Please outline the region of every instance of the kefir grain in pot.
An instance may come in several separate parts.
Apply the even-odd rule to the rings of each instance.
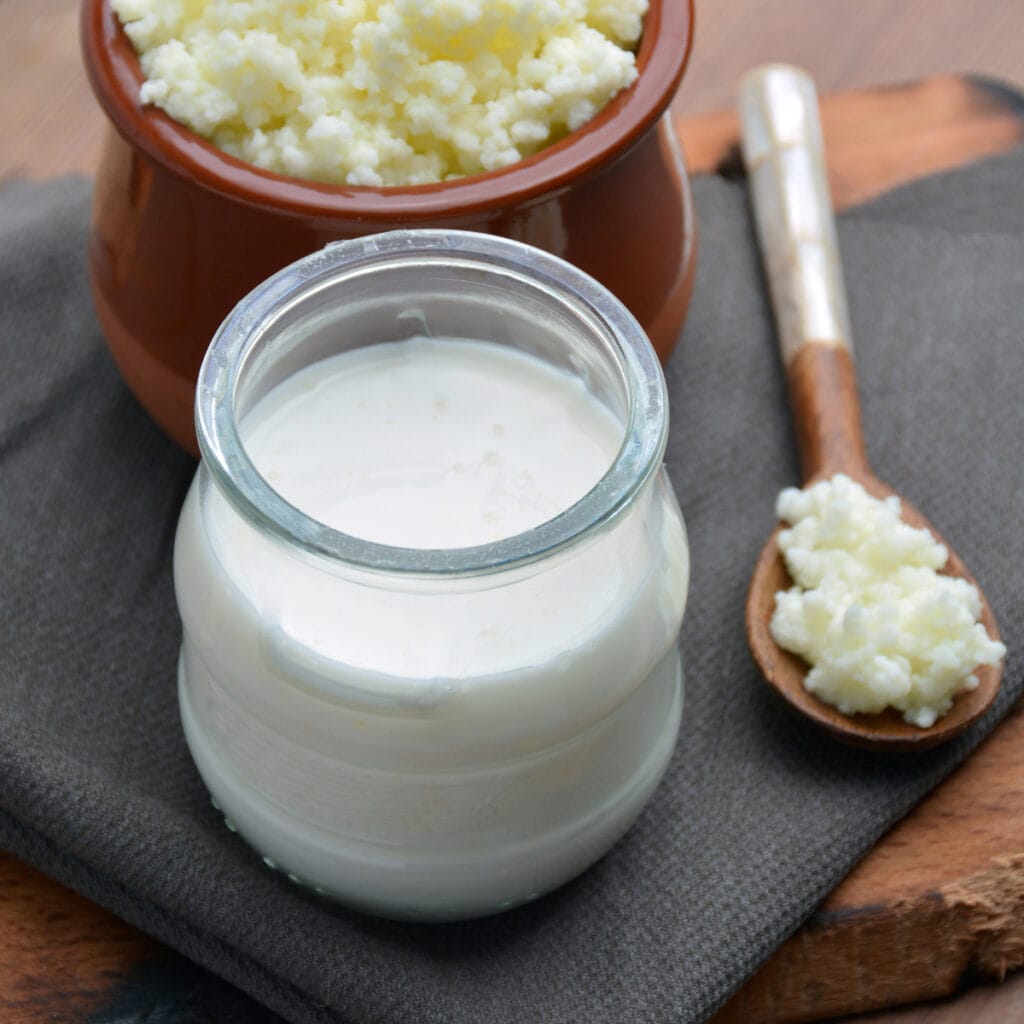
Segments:
[[[362,909],[390,916],[441,919],[487,914],[534,898],[578,873],[609,848],[638,814],[664,771],[674,745],[681,711],[681,669],[676,643],[689,573],[682,519],[661,465],[667,426],[664,387],[656,359],[633,320],[605,290],[566,264],[516,243],[461,233],[402,232],[338,245],[286,269],[243,301],[216,338],[201,374],[197,411],[204,461],[181,515],[174,568],[184,631],[180,677],[183,724],[196,763],[223,812],[258,851],[292,877]]]
[[[317,0],[300,5],[273,0],[111,0],[137,52],[147,79],[139,99],[157,106],[228,153],[272,172],[312,180],[359,186],[418,185],[502,168],[526,157],[582,126],[637,76],[633,50],[640,37],[647,0]]]

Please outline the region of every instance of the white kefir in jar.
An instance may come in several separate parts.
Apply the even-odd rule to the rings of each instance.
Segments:
[[[262,475],[283,497],[315,519],[342,532],[383,544],[414,548],[458,548],[484,544],[521,533],[565,511],[598,483],[613,461],[623,439],[623,427],[578,379],[511,348],[480,342],[415,338],[401,342],[375,345],[328,358],[302,370],[265,397],[242,424],[243,444]]]
[[[204,461],[182,513],[174,559],[184,631],[179,689],[185,733],[200,772],[229,821],[267,860],[298,880],[369,912],[408,918],[456,918],[488,913],[529,900],[577,874],[609,848],[635,818],[665,770],[674,745],[681,708],[681,676],[676,641],[687,585],[687,551],[681,517],[660,463],[664,442],[663,388],[638,397],[629,358],[607,366],[581,345],[592,325],[571,326],[561,311],[537,331],[552,343],[520,348],[505,339],[415,337],[347,347],[324,345],[323,305],[309,321],[295,315],[294,292],[313,291],[308,272],[271,300],[290,322],[247,342],[235,331],[235,350],[216,367],[216,340],[202,372],[231,383],[199,391],[199,422]],[[459,289],[466,304],[494,302],[493,292],[529,287],[498,279]],[[203,438],[203,400],[209,417],[231,404],[229,454],[215,422]],[[342,251],[317,270],[330,285],[347,264]],[[474,244],[518,255],[524,246],[487,239]],[[436,232],[409,232],[403,245],[416,251]],[[417,307],[418,326],[434,327],[443,315]],[[639,414],[658,437],[637,438]],[[435,270],[445,281],[467,271]],[[480,335],[495,314],[480,316]],[[363,254],[368,242],[345,244]]]

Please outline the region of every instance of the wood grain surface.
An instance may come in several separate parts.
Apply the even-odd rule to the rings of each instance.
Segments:
[[[1024,713],[1019,708],[973,757],[890,833],[716,1018],[716,1024],[811,1021],[952,992],[967,983],[1002,977],[1024,961]],[[784,59],[804,64],[823,91],[894,82],[937,71],[978,71],[1024,84],[1024,4],[1017,0],[827,0],[699,0],[695,58],[674,108],[692,168],[737,175],[736,124],[732,113],[698,113],[730,105],[736,77],[757,62]],[[276,1019],[244,997],[107,913],[7,856],[0,853],[0,1020],[6,1024],[132,1024],[158,1020],[166,1024],[267,1024]],[[917,85],[834,95],[822,102],[831,184],[837,207],[848,205],[915,176],[1008,148],[1024,138],[1020,97],[998,85],[939,76]],[[104,126],[78,65],[74,0],[0,0],[0,62],[6,88],[0,97],[0,181],[15,174],[46,177],[71,171],[91,173],[97,161]],[[1024,1022],[1023,972],[999,986],[977,987],[949,1001],[855,1018],[859,1024],[1009,1024]]]

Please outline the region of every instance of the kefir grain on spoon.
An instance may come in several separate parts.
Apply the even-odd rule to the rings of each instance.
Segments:
[[[926,530],[910,526],[900,519],[901,501],[895,496],[879,501],[843,473],[802,490],[788,488],[780,494],[777,506],[779,518],[791,525],[778,535],[778,545],[795,586],[777,593],[770,631],[778,645],[801,656],[812,666],[803,684],[807,690],[845,714],[878,713],[891,706],[899,711],[906,722],[927,729],[951,709],[955,695],[977,689],[976,668],[1000,663],[1006,646],[990,638],[980,621],[981,603],[977,588],[964,579],[939,573],[949,558],[947,549]]]

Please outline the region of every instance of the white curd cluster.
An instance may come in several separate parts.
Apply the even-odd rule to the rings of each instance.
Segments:
[[[804,490],[786,489],[778,497],[777,514],[792,527],[781,531],[778,542],[795,587],[778,594],[770,629],[777,644],[803,657],[812,667],[806,676],[806,688],[844,714],[880,712],[889,705],[899,710],[906,721],[926,729],[951,708],[955,694],[976,688],[975,667],[997,663],[1006,652],[1002,644],[991,640],[979,619],[981,608],[978,590],[964,580],[938,574],[947,561],[947,551],[927,530],[911,528],[901,520],[899,498],[874,499],[858,484],[841,474]]]
[[[289,0],[111,0],[137,52],[146,78],[140,97],[236,157],[280,174],[338,184],[384,186],[424,184],[504,167],[531,154],[584,124],[637,76],[633,48],[640,37],[646,0]]]

